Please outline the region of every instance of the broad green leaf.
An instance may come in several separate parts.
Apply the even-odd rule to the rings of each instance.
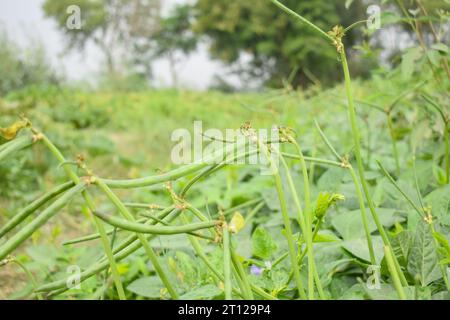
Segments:
[[[342,168],[335,168],[335,167],[328,169],[326,172],[321,175],[317,183],[318,190],[322,190],[328,192],[335,192],[339,191],[340,187],[343,178],[346,173]]]
[[[438,256],[437,254],[433,236],[431,232],[430,227],[427,223],[421,220],[418,224],[408,259],[407,269],[413,277],[418,277],[422,286],[426,286],[441,277],[438,264]]]
[[[395,255],[398,259],[399,262],[401,266],[405,266],[406,267],[408,260],[408,256],[413,238],[414,236],[412,232],[408,230],[403,230],[391,239],[391,244]]]
[[[399,299],[398,294],[394,286],[390,284],[380,284],[380,288],[378,289],[369,289],[365,286],[364,285],[365,292],[367,296],[370,300],[397,300]],[[408,288],[404,288],[406,294],[409,299],[413,299],[414,295],[414,287],[406,287]]]
[[[449,49],[448,46],[443,43],[436,43],[431,46],[431,48],[437,51],[444,53],[449,53]]]
[[[414,72],[417,60],[419,60],[422,56],[422,49],[419,47],[415,47],[410,49],[402,56],[402,61],[401,66],[402,76],[404,80],[409,80]]]
[[[357,239],[365,237],[365,233],[361,215],[361,211],[359,209],[357,210],[347,211],[333,217],[332,221],[332,225],[345,240],[352,239]],[[389,227],[393,226],[396,222],[400,222],[404,221],[404,218],[395,215],[396,210],[388,208],[377,208],[376,211],[382,223],[385,227]],[[370,213],[367,211],[367,217],[370,233],[374,232],[377,228],[375,223]]]
[[[268,259],[276,250],[277,246],[270,234],[267,231],[267,230],[261,227],[257,227],[252,236],[252,247],[253,255],[264,259]]]
[[[424,200],[426,206],[431,206],[432,215],[440,220],[446,217],[448,214],[450,202],[450,186],[446,184],[446,186],[438,188],[434,190],[425,197]]]
[[[161,290],[164,286],[159,278],[160,277],[153,276],[149,277],[145,277],[138,279],[134,281],[129,285],[126,289],[140,296],[148,298],[157,299],[161,298]]]
[[[181,300],[209,300],[221,295],[224,292],[216,286],[211,284],[206,285],[189,291],[181,296],[180,297]]]
[[[342,241],[341,245],[345,252],[356,258],[369,262],[370,260],[370,256],[366,239],[354,239],[350,240]],[[375,258],[378,265],[381,261],[384,255],[383,248],[383,244],[382,240],[380,236],[372,236]]]

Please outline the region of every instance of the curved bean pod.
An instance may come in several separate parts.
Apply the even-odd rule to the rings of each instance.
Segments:
[[[0,247],[0,260],[3,259],[21,244],[28,239],[31,235],[51,218],[58,213],[58,211],[64,207],[74,196],[78,194],[86,188],[87,184],[83,182],[72,188],[63,195],[43,211],[40,215],[27,225],[23,228]]]
[[[118,246],[114,248],[114,258],[116,262],[120,261],[124,259],[136,251],[141,248],[142,244],[137,237],[136,234],[133,234],[122,243]],[[109,264],[108,260],[104,257],[99,261],[92,266],[81,272],[80,277],[80,282],[81,282],[99,273],[108,268],[109,268]],[[67,290],[69,290],[66,285],[66,279],[61,279],[41,286],[36,289],[37,292],[47,292],[59,290],[64,288]],[[178,217],[181,212],[178,208],[172,211],[173,216],[167,219],[169,222],[173,220]],[[147,236],[147,240],[150,241],[156,237],[156,235]]]
[[[235,152],[244,148],[249,141],[241,141],[237,143],[228,145],[222,150],[218,150],[207,156],[201,160],[188,165],[186,165],[163,174],[135,179],[120,180],[108,179],[99,179],[111,188],[136,188],[149,186],[178,179],[187,175],[198,171],[212,164],[218,164],[224,161],[234,159],[235,157],[228,158],[230,153]]]
[[[2,149],[0,151],[0,161],[1,161],[11,154],[17,151],[27,147],[31,145],[35,142],[32,136],[24,136],[19,138],[18,138],[7,143],[3,145],[2,144]]]
[[[30,215],[50,200],[55,197],[64,192],[75,185],[72,181],[70,181],[55,187],[42,196],[35,200],[24,208],[8,221],[0,230],[0,238],[1,238]]]
[[[185,233],[192,232],[198,230],[210,228],[215,227],[221,223],[217,221],[213,221],[194,223],[186,225],[176,226],[157,226],[147,225],[115,217],[105,214],[98,212],[94,212],[95,215],[107,223],[118,228],[130,231],[139,233],[143,233],[163,235],[169,235]]]

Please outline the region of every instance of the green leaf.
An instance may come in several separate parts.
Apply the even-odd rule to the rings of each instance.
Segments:
[[[408,50],[402,57],[402,61],[401,66],[402,76],[404,80],[409,80],[414,72],[416,64],[416,61],[419,60],[422,56],[422,51],[420,47],[415,47],[413,48]]]
[[[411,249],[408,259],[407,269],[413,277],[418,277],[422,286],[426,286],[441,277],[438,264],[438,256],[437,254],[433,236],[431,232],[430,227],[427,223],[421,220],[418,224]]]
[[[155,276],[145,277],[138,279],[134,281],[129,285],[126,289],[140,296],[155,299],[161,298],[161,290],[164,286],[159,278]]]
[[[367,241],[367,240],[362,238],[358,239],[347,240],[342,242],[342,247],[347,254],[354,257],[367,262],[370,262],[370,258]],[[381,261],[383,256],[383,244],[382,240],[380,236],[372,236],[375,258],[378,265]]]
[[[314,236],[313,242],[333,242],[340,241],[340,239],[334,234],[330,232],[330,233],[319,232],[315,237]]]
[[[448,216],[448,210],[450,202],[450,186],[446,184],[446,186],[438,188],[434,190],[425,197],[424,200],[426,206],[431,206],[432,213],[433,217],[435,217],[442,222],[441,220]]]
[[[252,236],[252,247],[253,255],[264,259],[268,259],[276,250],[277,246],[270,234],[262,227],[257,227]]]
[[[432,49],[443,53],[449,53],[449,49],[448,46],[442,43],[436,43],[431,46]]]
[[[223,292],[217,286],[210,284],[191,290],[184,294],[179,298],[182,300],[205,300],[212,299],[222,294]]]
[[[394,253],[398,260],[401,266],[405,266],[406,267],[408,260],[408,256],[414,236],[412,232],[408,230],[404,230],[399,233],[391,239],[391,244],[393,248]]]
[[[362,238],[365,237],[365,233],[361,217],[361,213],[359,209],[357,210],[347,211],[333,217],[332,221],[332,225],[345,240]],[[385,227],[389,227],[393,226],[396,222],[400,222],[404,221],[404,218],[395,215],[396,210],[388,208],[377,208],[377,213],[382,223]],[[370,232],[374,232],[377,228],[375,223],[371,215],[367,213],[368,224]]]

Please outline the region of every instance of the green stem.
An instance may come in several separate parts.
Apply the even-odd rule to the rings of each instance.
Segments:
[[[373,243],[368,223],[366,208],[364,202],[363,196],[359,183],[358,179],[354,170],[352,166],[349,166],[348,170],[350,171],[357,195],[358,200],[361,212],[361,218],[362,220],[368,246],[370,257],[371,263],[372,265],[376,265],[376,260],[373,245]]]
[[[237,272],[242,281],[243,285],[243,292],[245,292],[245,296],[244,298],[248,300],[252,300],[254,299],[251,288],[249,280],[244,268],[239,258],[231,246],[231,258]]]
[[[373,243],[369,227],[368,225],[367,214],[363,196],[359,182],[355,172],[351,164],[347,164],[342,157],[336,150],[331,143],[322,130],[317,122],[315,122],[318,131],[322,139],[330,150],[337,160],[342,162],[341,166],[346,167],[349,171],[351,175],[356,191],[361,213],[361,217],[367,241],[370,257],[372,265],[376,265],[376,260],[374,252]],[[320,226],[321,220],[319,220],[318,226]],[[320,229],[316,228],[314,232],[316,232]],[[313,239],[316,238],[314,234]]]
[[[297,256],[295,248],[295,242],[292,231],[291,227],[290,220],[287,208],[285,195],[283,190],[281,177],[278,171],[278,167],[276,165],[273,161],[266,146],[258,140],[258,144],[260,148],[264,153],[269,162],[272,173],[274,177],[277,192],[280,204],[281,212],[285,228],[287,242],[288,246],[288,250],[291,262],[291,266],[294,276],[296,283],[299,295],[302,299],[306,300],[306,295],[303,287],[301,278],[296,258]]]
[[[228,228],[229,227],[225,226],[223,228],[223,257],[224,279],[224,283],[225,299],[228,300],[232,300],[232,294],[231,271],[231,265],[230,244],[230,240]]]
[[[114,267],[111,267],[111,271],[112,275],[118,294],[120,300],[126,300],[126,296],[120,279],[120,275],[117,268],[114,258],[110,242],[108,241],[108,237],[105,230],[103,225],[98,219],[93,216],[88,208],[84,206],[82,209],[87,216],[89,216],[92,221],[96,227],[100,236],[102,244],[106,254],[109,261],[114,261]]]
[[[390,113],[388,113],[387,118],[387,122],[390,135],[392,144],[393,153],[395,161],[396,167],[396,171],[398,177],[400,174],[400,164],[398,151],[396,141],[395,135],[392,122],[392,118]]]
[[[36,281],[33,275],[23,263],[16,259],[17,258],[11,257],[13,258],[8,259],[8,262],[14,263],[18,265],[24,272],[29,280],[31,282],[35,292],[38,286]],[[43,298],[41,294],[39,293],[35,293],[36,296],[38,300],[43,300]]]
[[[314,272],[316,268],[314,261],[313,247],[311,229],[310,218],[304,216],[309,214],[307,210],[304,214],[299,200],[297,194],[294,183],[290,174],[289,169],[286,162],[282,156],[280,156],[281,161],[285,169],[288,183],[298,213],[300,226],[305,237],[307,246],[308,253],[308,299],[312,300],[316,298],[314,298]],[[304,190],[305,188],[305,197],[309,197],[309,191],[306,191],[309,187],[305,185]],[[317,288],[321,287],[320,281],[316,284]],[[307,176],[308,183],[309,185],[309,180]]]
[[[402,300],[406,300],[406,296],[401,282],[396,272],[396,269],[394,261],[394,257],[389,247],[388,246],[384,246],[384,251],[386,260],[391,276],[400,299]]]
[[[163,269],[159,263],[156,255],[152,248],[143,234],[137,232],[137,236],[150,260],[156,272],[167,289],[169,293],[173,299],[178,299],[178,295],[174,289]],[[99,187],[107,196],[110,200],[113,203],[124,218],[130,221],[134,221],[135,220],[132,214],[128,210],[122,202],[102,180],[96,179],[96,183]]]
[[[450,161],[449,142],[449,123],[447,122],[445,122],[444,138],[445,148],[445,158],[446,178],[446,184],[449,184],[450,180]]]
[[[114,257],[111,252],[112,250],[109,243],[107,236],[103,227],[96,217],[93,216],[93,212],[95,211],[95,205],[89,194],[83,189],[82,195],[87,206],[89,210],[89,216],[92,220],[97,229],[97,230],[101,237],[104,250],[107,256],[113,277],[114,283],[120,299],[122,300],[126,300],[126,298],[117,267]],[[44,143],[50,151],[60,164],[66,163],[67,160],[65,158],[58,148],[50,141],[46,135],[40,134]],[[78,184],[81,180],[69,166],[63,166],[67,176],[75,183]]]
[[[364,167],[361,154],[360,139],[360,134],[356,119],[356,112],[351,85],[351,79],[344,46],[340,52],[341,61],[343,69],[345,80],[346,93],[348,101],[348,110],[352,131],[355,148],[355,155],[361,184],[370,210],[375,223],[385,246],[387,246],[392,250],[392,246],[376,211],[365,177]],[[407,282],[396,257],[394,255],[393,259],[395,263],[396,269],[403,285],[407,286]]]
[[[299,20],[322,35],[325,38],[329,40],[333,41],[333,38],[320,28],[303,17],[297,13],[287,7],[281,3],[277,0],[270,0],[271,2],[290,15]]]

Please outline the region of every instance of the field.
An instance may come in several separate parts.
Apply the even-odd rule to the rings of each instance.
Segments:
[[[202,120],[204,128],[238,128],[246,121],[259,128],[267,128],[275,124],[293,128],[306,156],[322,159],[335,160],[317,130],[314,120],[319,124],[338,153],[343,155],[351,153],[351,132],[346,124],[345,99],[342,85],[320,92],[315,87],[306,92],[283,90],[249,94],[233,94],[160,91],[129,93],[90,93],[57,89],[33,89],[13,95],[2,101],[2,108],[12,116],[1,118],[5,123],[12,122],[17,111],[22,112],[59,147],[68,160],[75,160],[77,155],[83,154],[89,167],[96,175],[107,178],[135,178],[170,170],[171,132],[178,128],[192,128],[193,120]],[[418,238],[417,225],[423,224],[414,209],[382,172],[374,160],[379,160],[387,170],[396,176],[396,184],[417,204],[422,201],[431,207],[444,232],[450,224],[447,213],[449,189],[445,184],[444,147],[441,140],[435,137],[439,132],[439,117],[411,88],[418,84],[402,83],[400,75],[387,74],[396,85],[387,87],[382,77],[356,84],[355,88],[362,139],[362,150],[366,163],[366,174],[379,218],[398,251],[403,248],[402,237]],[[256,274],[249,273],[250,280],[277,298],[287,298],[292,294],[285,240],[282,234],[283,222],[271,176],[260,176],[253,166],[234,165],[225,168],[195,185],[187,200],[201,210],[208,210],[214,218],[223,209],[231,215],[238,211],[245,219],[244,228],[232,237],[238,245],[235,252],[245,266],[257,270]],[[314,207],[319,194],[341,194],[346,199],[330,206],[315,238],[315,258],[318,273],[329,298],[359,298],[396,297],[394,286],[382,280],[389,275],[384,261],[383,244],[373,219],[368,214],[368,227],[370,231],[377,265],[381,264],[381,290],[367,290],[363,284],[367,279],[366,269],[371,265],[357,196],[351,175],[345,168],[309,162],[311,196]],[[65,241],[95,232],[90,219],[81,212],[82,199],[73,199],[68,206],[20,247],[16,258],[27,266],[39,283],[54,281],[66,275],[68,266],[78,265],[82,270],[96,261],[103,253],[97,240],[78,244],[64,245]],[[2,166],[2,224],[33,199],[66,180],[64,171],[44,145],[39,144],[3,159]],[[183,235],[158,237],[150,242],[159,255],[161,263],[168,269],[178,292],[186,298],[219,298],[223,293],[188,243]],[[117,263],[117,267],[129,298],[163,298],[168,296],[143,252],[138,252]],[[101,273],[82,283],[82,290],[72,289],[56,297],[62,298],[114,298],[116,294],[112,286],[110,276]],[[162,184],[133,191],[119,190],[120,197],[133,202],[168,206],[172,204],[167,191]],[[411,285],[408,293],[434,298],[443,284],[441,274],[429,267],[437,264],[438,255],[422,257],[427,264],[423,274],[423,291]],[[14,298],[27,296],[34,287],[13,263],[1,271],[8,279],[2,293]],[[386,115],[372,105],[384,107],[397,99],[393,137],[401,168],[397,176],[393,146]],[[211,263],[219,268],[222,257],[219,245],[205,242],[203,246]],[[297,189],[304,190],[298,161],[288,160],[291,176]],[[109,212],[114,209],[100,192],[95,191],[96,204],[101,211]],[[291,219],[296,220],[294,199],[290,195],[286,200]],[[191,175],[173,182],[173,190],[180,190]],[[299,225],[294,225],[293,233],[300,248],[303,240],[298,235]],[[416,175],[423,200],[419,201],[415,185]],[[406,250],[418,250],[416,242],[410,241]],[[281,176],[284,189],[289,190],[286,174]],[[419,83],[424,93],[429,90],[427,84]],[[404,260],[404,266],[407,271],[410,261]],[[116,242],[124,237],[118,232]],[[426,237],[415,241],[431,241]],[[413,150],[418,154],[413,162]]]
[[[332,45],[343,74],[344,81],[329,88],[317,83],[305,89],[292,87],[288,81],[283,88],[236,93],[144,89],[132,91],[106,90],[89,91],[66,86],[31,86],[8,93],[0,102],[0,299],[283,299],[404,299],[448,300],[450,290],[450,216],[449,87],[448,46],[438,41],[428,48],[412,47],[401,54],[401,63],[392,68],[375,68],[368,79],[353,79],[342,39],[347,30],[337,26],[327,32],[273,0],[280,9],[310,28]],[[204,151],[199,158],[180,165],[175,161],[178,142],[175,133],[182,128],[194,139],[202,137],[200,144]],[[232,129],[239,133],[236,138],[220,138],[210,134]],[[263,139],[258,130],[276,134]],[[200,120],[202,135],[193,136]],[[256,164],[249,162],[253,155],[258,156]]]

